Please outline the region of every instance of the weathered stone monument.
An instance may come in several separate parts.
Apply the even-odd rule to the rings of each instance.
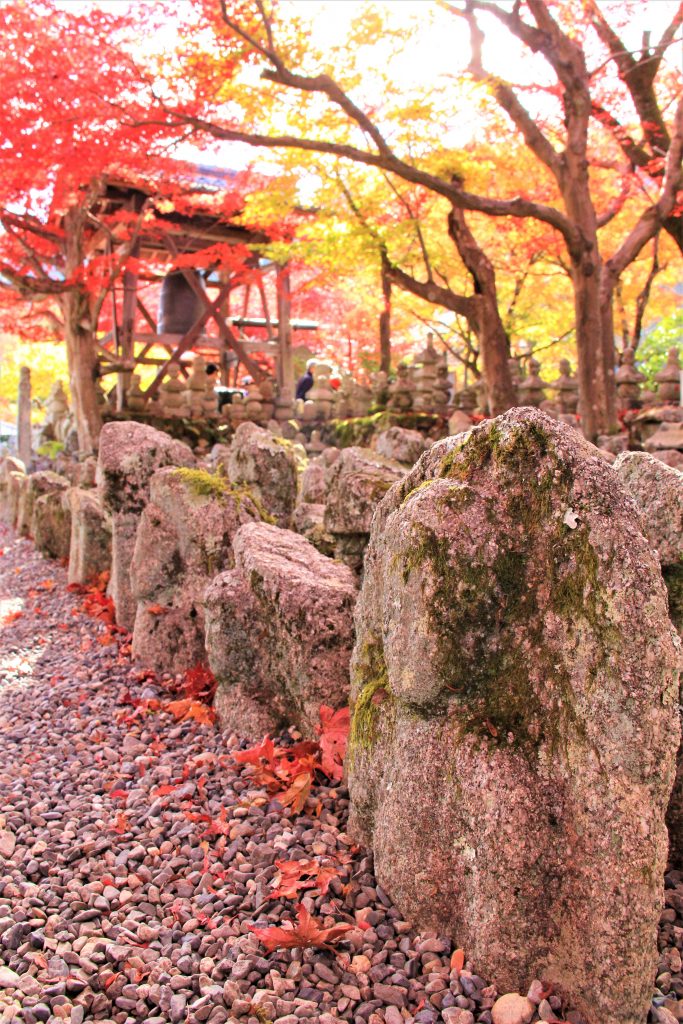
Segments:
[[[98,467],[98,489],[103,508],[111,516],[112,530],[112,559],[110,593],[115,605],[117,623],[127,629],[132,629],[135,617],[136,604],[130,590],[130,567],[138,524],[143,510],[149,499],[149,481],[156,470],[167,465],[192,466],[196,463],[193,454],[186,445],[147,425],[132,421],[105,423],[100,436]]]
[[[141,516],[131,563],[131,592],[137,604],[133,633],[133,653],[139,662],[157,671],[179,672],[205,663],[203,595],[208,582],[221,571],[232,566],[232,538],[240,525],[260,518],[256,505],[247,492],[230,486],[226,480],[200,469],[167,467],[157,471],[150,479],[150,499]]]
[[[353,608],[356,597],[356,584],[352,571],[319,553],[306,539],[292,532],[262,523],[249,523],[238,530],[233,541],[235,568],[216,577],[205,594],[206,644],[210,666],[219,683],[214,705],[223,726],[255,739],[293,722],[309,737],[314,737],[321,703],[338,708],[348,701],[349,660],[353,643]]]
[[[360,569],[369,534],[375,508],[393,484],[405,476],[406,467],[367,448],[353,446],[343,449],[326,474],[327,496],[324,519],[324,529],[335,537],[335,556],[355,569]]]
[[[643,1024],[650,1004],[667,843],[664,816],[673,781],[678,737],[678,641],[667,615],[666,594],[656,554],[641,532],[639,516],[616,475],[577,432],[535,410],[522,408],[432,446],[402,483],[393,487],[375,513],[356,619],[357,637],[352,665],[353,716],[348,760],[353,837],[373,847],[377,879],[413,922],[450,934],[500,991],[525,991],[533,978],[547,981],[593,1024]]]
[[[66,561],[69,557],[71,530],[71,511],[66,496],[69,489],[69,480],[52,473],[58,483],[36,496],[32,508],[30,532],[37,549],[49,557]],[[27,484],[30,488],[33,478],[29,476]]]
[[[22,460],[8,455],[4,457],[0,466],[0,511],[5,522],[9,525],[14,525],[17,520],[20,499],[27,480],[26,467]]]
[[[63,493],[69,486],[69,480],[63,476],[51,470],[44,470],[28,475],[19,497],[16,520],[16,528],[19,535],[34,537],[35,524],[33,520],[34,506],[37,499],[43,495],[53,492]]]
[[[278,525],[286,527],[290,526],[297,495],[297,450],[292,443],[276,437],[269,431],[253,423],[243,423],[237,429],[225,463],[230,482],[248,487]],[[301,455],[305,460],[305,452],[301,451]]]
[[[374,441],[374,447],[378,454],[411,467],[430,444],[419,431],[406,429],[398,426],[392,426],[377,435]]]
[[[103,572],[111,570],[111,526],[105,517],[100,500],[94,490],[80,487],[73,487],[66,491],[63,500],[69,505],[71,526],[68,572],[68,584],[87,584]]]

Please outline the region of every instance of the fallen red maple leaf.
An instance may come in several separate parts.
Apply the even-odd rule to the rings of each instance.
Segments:
[[[451,956],[450,963],[451,970],[462,971],[465,961],[465,956],[464,951],[462,948],[455,950]]]
[[[117,815],[113,826],[111,826],[114,831],[119,834],[122,834],[126,832],[128,827],[128,821],[126,816],[122,810]]]
[[[2,621],[2,625],[7,625],[12,623],[22,617],[24,613],[20,610],[16,610],[6,614]]]
[[[303,905],[299,903],[296,908],[298,924],[288,921],[281,927],[261,928],[249,925],[249,928],[269,952],[279,949],[306,948],[314,947],[332,949],[334,945],[345,938],[349,931],[355,930],[351,924],[341,923],[328,928],[322,927],[320,920],[312,917]]]
[[[203,724],[210,725],[214,725],[216,716],[213,709],[204,704],[189,698],[169,702],[162,708],[171,714],[179,721],[185,721],[189,719],[193,719]]]
[[[243,751],[237,751],[232,754],[234,760],[239,763],[246,764],[250,764],[260,768],[261,760],[265,760],[268,764],[270,768],[274,770],[276,766],[275,758],[282,755],[282,748],[275,748],[272,738],[266,735],[261,744]]]
[[[321,705],[320,710],[319,743],[321,755],[320,760],[323,772],[333,781],[341,781],[343,777],[343,764],[346,752],[350,726],[350,711],[348,707],[335,711],[327,705]]]
[[[315,889],[322,894],[326,893],[333,878],[339,877],[339,873],[333,866],[323,866],[316,860],[305,859],[297,861],[276,860],[275,865],[278,870],[271,883],[274,888],[271,894],[271,898],[296,898],[300,890],[307,889]]]
[[[296,775],[290,785],[282,792],[277,794],[277,798],[283,807],[291,806],[294,813],[300,813],[303,809],[310,794],[311,787],[313,782],[313,774],[309,771],[302,771]]]
[[[157,798],[168,795],[175,790],[178,786],[171,784],[165,784],[161,785],[152,791],[151,796],[156,799]]]

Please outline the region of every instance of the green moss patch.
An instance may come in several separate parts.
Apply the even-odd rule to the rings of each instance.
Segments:
[[[381,644],[375,641],[365,643],[358,659],[354,675],[356,683],[360,688],[353,706],[349,739],[349,755],[351,764],[356,750],[369,750],[375,742],[378,723],[382,711],[393,704],[394,699],[389,686],[388,674]]]
[[[179,467],[174,470],[174,475],[180,479],[195,497],[223,498],[229,487],[225,478],[202,469]]]
[[[250,502],[260,519],[264,522],[274,525],[276,520],[268,513],[259,497],[252,492],[246,485],[232,484],[221,474],[212,474],[202,469],[179,467],[174,470],[174,475],[178,477],[195,497],[223,500],[229,496],[234,499],[239,511],[245,501]]]

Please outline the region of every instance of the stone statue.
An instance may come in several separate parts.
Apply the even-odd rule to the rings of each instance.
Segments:
[[[678,405],[680,401],[680,380],[681,368],[679,360],[679,353],[677,348],[673,347],[669,350],[666,365],[654,376],[658,386],[657,396],[661,403]]]
[[[171,363],[168,368],[166,377],[159,387],[159,404],[162,416],[168,418],[188,416],[188,410],[185,401],[185,384],[180,379],[180,366],[176,363]]]
[[[530,358],[528,364],[528,374],[521,382],[519,387],[520,397],[520,401],[523,406],[530,406],[539,407],[545,399],[544,389],[548,386],[546,382],[541,379],[539,375],[540,371],[540,363],[534,358]]]
[[[633,348],[629,347],[622,352],[621,363],[616,373],[616,383],[619,411],[625,411],[638,408],[641,403],[641,386],[646,380],[646,376],[635,368],[635,352]]]
[[[145,409],[146,399],[140,384],[141,379],[139,374],[132,373],[129,386],[126,392],[126,405],[129,410],[133,412],[140,412]]]
[[[567,359],[562,359],[559,364],[560,375],[551,385],[553,389],[557,391],[558,395],[558,403],[560,412],[566,414],[575,414],[577,410],[579,397],[578,391],[579,387],[577,379],[572,373],[571,364]]]
[[[390,387],[390,396],[388,407],[392,410],[398,412],[405,412],[410,410],[413,406],[413,398],[414,390],[409,375],[408,365],[402,362],[397,365],[397,376],[396,380]]]

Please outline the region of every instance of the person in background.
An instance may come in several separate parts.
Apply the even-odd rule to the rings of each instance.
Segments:
[[[232,403],[232,393],[228,388],[221,384],[218,375],[218,366],[213,363],[208,363],[206,367],[206,374],[214,383],[214,390],[217,400],[217,407],[220,414],[224,405]]]
[[[315,365],[315,360],[311,359],[306,363],[306,372],[302,376],[297,383],[295,397],[298,399],[305,400],[308,393],[313,385],[313,377],[312,370]]]

